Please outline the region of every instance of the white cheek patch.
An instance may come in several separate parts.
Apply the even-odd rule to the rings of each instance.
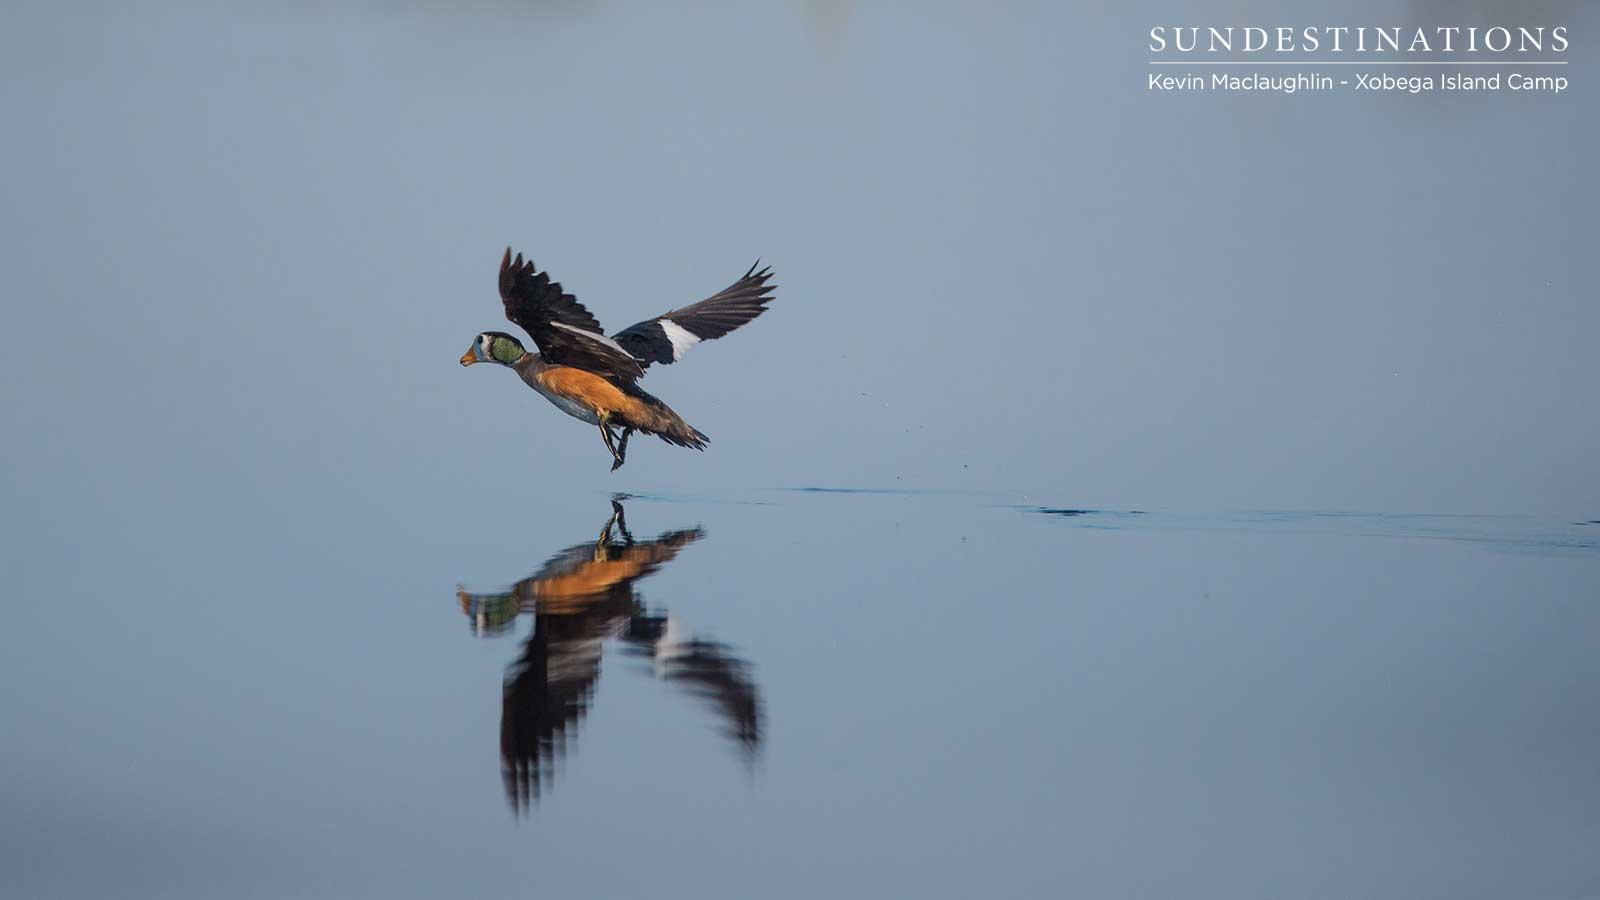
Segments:
[[[673,361],[679,361],[688,349],[700,342],[701,338],[669,319],[659,319],[658,324],[666,335],[670,342],[673,350]]]

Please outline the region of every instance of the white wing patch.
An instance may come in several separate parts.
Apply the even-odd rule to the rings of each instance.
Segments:
[[[623,357],[631,359],[631,354],[610,338],[604,335],[582,329],[559,322],[551,321],[549,325],[559,328],[606,346],[614,350]]]
[[[679,361],[687,350],[701,341],[701,338],[669,319],[658,319],[659,325],[670,341],[673,352],[673,362]]]
[[[665,677],[668,663],[672,660],[688,655],[689,651],[687,647],[691,637],[689,631],[681,622],[669,617],[662,634],[654,646],[654,666],[656,678]]]

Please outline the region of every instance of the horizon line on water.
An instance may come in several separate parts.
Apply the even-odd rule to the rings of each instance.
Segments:
[[[1315,66],[1333,65],[1360,66],[1513,66],[1520,65],[1563,66],[1568,65],[1569,61],[1524,61],[1520,62],[1476,61],[1443,62],[1425,61],[1397,61],[1377,62],[1355,61],[1239,61],[1235,60],[1223,61],[1168,61],[1148,60],[1147,65],[1195,65],[1206,66],[1229,65],[1264,66],[1278,65]]]
[[[1600,538],[1572,530],[1600,524],[1600,520],[1564,523],[1553,517],[1517,514],[1362,513],[1338,511],[1277,511],[1265,510],[1200,513],[1164,512],[1146,518],[1146,511],[1058,508],[1022,504],[1009,507],[1025,514],[1039,515],[1091,530],[1161,530],[1204,531],[1423,540],[1477,544],[1509,551],[1548,552],[1562,554],[1592,554],[1600,550]]]
[[[978,497],[1000,501],[987,506],[1062,515],[1101,515],[1160,514],[1184,516],[1255,516],[1335,520],[1342,519],[1457,519],[1541,521],[1566,527],[1600,526],[1600,519],[1591,518],[1585,513],[1562,515],[1547,512],[1511,511],[1481,512],[1452,512],[1319,507],[1300,507],[1218,506],[1205,508],[1148,506],[1122,508],[1029,502],[1029,498],[1045,492],[1030,490],[983,488],[854,487],[815,485],[773,487],[745,487],[724,492],[678,494],[647,491],[606,491],[612,498],[620,501],[639,500],[647,502],[701,502],[770,505],[778,501],[753,499],[753,495],[776,493],[789,494]]]

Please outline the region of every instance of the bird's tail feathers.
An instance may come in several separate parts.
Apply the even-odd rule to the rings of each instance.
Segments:
[[[703,451],[710,440],[708,436],[691,426],[680,416],[664,403],[647,393],[641,399],[640,409],[628,416],[628,424],[640,431],[654,435],[671,444]]]

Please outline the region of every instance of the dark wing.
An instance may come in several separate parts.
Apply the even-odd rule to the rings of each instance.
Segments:
[[[693,344],[723,336],[760,315],[774,298],[770,294],[777,286],[768,282],[772,275],[770,267],[757,271],[754,264],[746,275],[718,294],[694,304],[633,325],[615,335],[613,340],[646,367],[652,363],[670,364],[677,361]]]
[[[669,681],[684,687],[693,695],[709,703],[723,719],[726,734],[737,741],[746,754],[753,755],[759,750],[763,734],[763,717],[760,693],[750,673],[750,665],[733,655],[729,646],[714,641],[694,640],[680,647],[665,660],[663,675]]]
[[[719,642],[700,639],[687,639],[672,633],[682,626],[668,621],[667,616],[645,612],[631,618],[622,636],[630,655],[647,657],[653,660],[658,676],[681,687],[713,708],[723,721],[724,733],[735,740],[749,758],[759,751],[764,736],[764,716],[762,700],[748,663],[734,655],[732,648]]]
[[[614,631],[614,623],[605,616],[582,615],[576,616],[536,616],[535,627],[521,657],[510,668],[504,683],[501,728],[502,778],[513,812],[522,812],[539,799],[542,788],[552,779],[555,765],[574,741],[576,729],[590,707],[600,674],[601,644]]]
[[[504,303],[507,318],[529,334],[547,361],[579,368],[619,381],[630,381],[643,375],[643,367],[629,353],[604,334],[598,321],[573,295],[564,293],[559,283],[552,281],[546,272],[539,272],[531,260],[525,262],[519,252],[514,259],[508,246],[499,273],[499,290]]]

